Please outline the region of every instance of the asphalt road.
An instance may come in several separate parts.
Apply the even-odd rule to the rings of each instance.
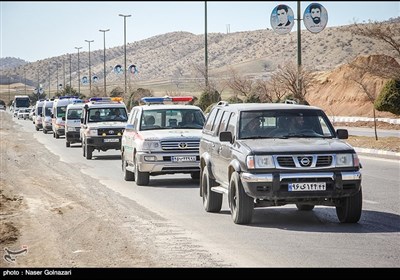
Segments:
[[[233,224],[225,197],[221,213],[206,213],[203,208],[201,199],[199,195],[198,182],[191,180],[189,175],[174,175],[151,177],[150,186],[139,187],[133,182],[124,182],[119,151],[93,152],[93,160],[86,160],[82,155],[82,149],[79,144],[74,144],[69,148],[65,148],[65,138],[56,139],[50,134],[45,135],[41,131],[36,132],[31,121],[16,120],[25,130],[33,132],[36,139],[64,161],[71,164],[81,163],[83,167],[80,171],[93,177],[109,188],[115,191],[115,195],[122,195],[165,218],[169,222],[185,229],[186,234],[201,244],[203,248],[236,267],[400,267],[400,161],[360,156],[363,167],[363,212],[359,224],[339,224],[334,207],[317,206],[312,212],[298,212],[294,205],[256,209],[252,224],[246,226]]]

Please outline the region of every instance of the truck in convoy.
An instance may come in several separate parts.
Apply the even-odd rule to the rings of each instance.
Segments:
[[[19,110],[19,109],[24,108],[29,108],[30,106],[30,99],[28,95],[17,95],[14,97],[13,106],[14,115],[16,118]]]

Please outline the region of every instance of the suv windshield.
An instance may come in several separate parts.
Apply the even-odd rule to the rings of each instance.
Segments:
[[[117,121],[127,121],[127,113],[125,109],[126,108],[94,108],[89,110],[88,114],[89,118],[89,122],[98,122]]]
[[[239,139],[262,138],[279,138],[302,137],[315,137],[332,138],[335,134],[333,128],[330,123],[328,118],[321,111],[315,110],[266,110],[262,111],[242,111],[240,115],[239,134]]]
[[[199,110],[189,109],[161,109],[157,110],[144,110],[141,121],[140,130],[165,129],[180,129],[184,128],[195,129],[202,129],[204,124],[204,117],[203,113]]]
[[[200,110],[192,109],[160,109],[156,110],[144,110],[142,115],[141,124],[140,130],[167,129],[179,129],[183,128],[192,129],[202,129],[204,124],[204,116]]]

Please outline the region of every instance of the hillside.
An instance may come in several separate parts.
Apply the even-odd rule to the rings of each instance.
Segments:
[[[157,94],[163,94],[176,91],[194,94],[199,90],[192,81],[199,73],[194,70],[195,67],[204,67],[204,35],[196,35],[186,32],[172,32],[127,44],[127,65],[136,64],[139,73],[129,77],[129,87],[143,87],[151,89]],[[268,29],[253,31],[229,33],[228,34],[216,33],[208,34],[208,57],[210,78],[218,79],[223,78],[228,67],[232,67],[241,75],[266,78],[279,66],[289,61],[297,62],[297,37],[296,32],[284,35],[279,35]],[[327,28],[318,34],[312,34],[306,30],[302,30],[302,63],[304,67],[317,71],[326,76],[332,71],[355,59],[359,55],[383,54],[395,57],[395,53],[380,41],[352,35],[348,26]],[[8,84],[8,77],[11,77],[11,83],[24,82],[24,68],[26,73],[26,83],[29,87],[29,93],[39,82],[47,92],[49,85],[49,71],[51,80],[50,89],[53,95],[56,90],[56,80],[58,75],[58,83],[69,84],[69,55],[66,54],[26,64],[25,68],[20,65],[11,69],[2,69],[0,73],[2,85]],[[116,87],[124,88],[124,75],[117,75],[111,71],[116,64],[123,65],[124,57],[124,47],[122,46],[106,49],[107,92]],[[92,85],[92,89],[96,94],[101,94],[103,89],[103,50],[91,51],[91,72],[99,77],[99,82]],[[71,54],[71,83],[74,88],[78,88],[77,54]],[[80,51],[80,76],[88,75],[88,51]],[[81,92],[88,95],[89,85],[81,85]],[[347,87],[346,94],[357,94],[355,88]],[[323,104],[322,98],[310,98],[318,104]],[[12,90],[21,91],[19,87],[13,85]],[[393,21],[389,24],[400,25],[399,21]],[[336,84],[342,84],[337,79]],[[337,75],[328,79],[334,79]],[[344,109],[343,114],[348,110]]]

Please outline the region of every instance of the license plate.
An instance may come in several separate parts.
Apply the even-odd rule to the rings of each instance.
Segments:
[[[308,183],[289,183],[288,186],[288,190],[289,192],[294,191],[325,191],[326,189],[326,183],[324,182],[312,182]]]
[[[119,139],[117,138],[112,138],[108,139],[104,139],[105,144],[106,143],[113,142],[119,142]]]
[[[171,159],[171,161],[176,162],[195,162],[196,160],[196,156],[172,156]]]

